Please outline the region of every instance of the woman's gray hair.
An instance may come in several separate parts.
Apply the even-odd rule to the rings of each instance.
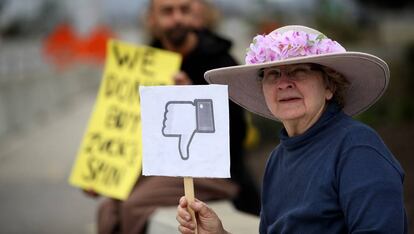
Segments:
[[[319,65],[320,69],[321,70],[324,82],[328,89],[332,91],[333,95],[333,96],[332,100],[336,102],[340,107],[342,109],[345,105],[345,94],[350,84],[348,80],[345,77],[345,76],[330,68],[322,65]]]

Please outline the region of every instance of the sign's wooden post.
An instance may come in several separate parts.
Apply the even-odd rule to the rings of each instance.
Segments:
[[[185,196],[188,202],[189,203],[193,202],[195,198],[194,193],[194,189],[193,178],[191,177],[184,177],[184,186]],[[197,222],[194,211],[189,207],[188,208],[188,209],[192,217],[192,219],[194,222],[196,228],[195,229],[195,234],[197,234],[198,233],[197,228]]]

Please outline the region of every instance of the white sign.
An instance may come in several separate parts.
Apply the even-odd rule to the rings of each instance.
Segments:
[[[143,175],[207,177],[230,178],[229,125],[228,90],[226,85],[194,85],[192,86],[141,86],[140,91],[143,151]]]

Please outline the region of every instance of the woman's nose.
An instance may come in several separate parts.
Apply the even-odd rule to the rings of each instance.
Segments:
[[[294,84],[292,80],[283,72],[281,75],[281,76],[278,80],[277,84],[276,84],[278,89],[281,90],[288,88],[293,88],[294,86]]]

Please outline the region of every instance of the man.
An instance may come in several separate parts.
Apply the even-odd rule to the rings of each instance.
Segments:
[[[235,61],[229,53],[231,46],[231,42],[215,35],[205,27],[204,29],[201,27],[196,30],[192,30],[194,19],[198,15],[193,12],[195,3],[200,0],[152,0],[150,6],[148,18],[148,26],[152,31],[154,38],[152,46],[177,52],[183,56],[182,71],[174,77],[177,84],[194,84],[199,85],[207,84],[204,78],[204,72],[214,68],[237,65]],[[230,110],[230,132],[231,170],[232,180],[239,184],[241,190],[237,197],[233,200],[237,209],[258,215],[260,208],[260,198],[251,176],[247,172],[246,167],[243,161],[243,152],[242,145],[246,132],[246,125],[243,110],[237,105],[230,101],[229,112]]]
[[[197,32],[192,29],[191,24],[193,17],[191,13],[191,6],[192,0],[152,0],[149,4],[148,25],[154,38],[152,46],[179,53],[183,58],[181,70],[174,78],[177,85],[193,85],[207,84],[203,78],[204,72],[210,69],[227,66],[236,65],[235,61],[228,53],[231,43],[205,30]],[[182,178],[158,177],[147,177],[141,176],[138,181],[128,199],[124,201],[117,201],[109,198],[103,202],[98,212],[98,233],[145,233],[145,225],[151,214],[160,206],[175,206],[178,200],[183,194],[183,182]],[[196,196],[204,200],[233,199],[236,208],[252,213],[258,214],[259,208],[259,196],[246,172],[243,157],[242,143],[245,135],[245,123],[242,109],[231,102],[230,107],[230,137],[231,169],[232,179],[194,179]]]

